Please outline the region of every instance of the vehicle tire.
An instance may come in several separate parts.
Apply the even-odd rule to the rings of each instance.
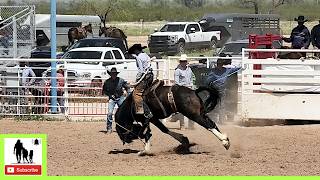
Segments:
[[[217,48],[217,39],[213,37],[210,42],[210,48],[215,49]]]
[[[185,51],[185,42],[181,41],[178,43],[178,53],[184,53]]]

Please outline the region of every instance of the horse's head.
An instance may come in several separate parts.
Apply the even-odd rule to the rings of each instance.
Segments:
[[[92,26],[93,25],[89,24],[85,26],[84,25],[84,29],[88,32],[92,34],[93,33]]]

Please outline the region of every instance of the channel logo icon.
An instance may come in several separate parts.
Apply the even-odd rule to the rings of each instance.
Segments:
[[[10,167],[10,166],[6,168],[8,174],[12,174],[16,171],[14,171],[14,167]]]
[[[12,176],[17,175],[21,176],[22,175],[42,175],[42,138],[4,138],[4,148],[5,171],[4,169],[5,175]]]

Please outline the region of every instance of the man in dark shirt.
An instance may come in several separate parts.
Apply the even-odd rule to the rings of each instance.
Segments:
[[[307,21],[304,16],[298,16],[300,17],[293,19],[298,22],[298,26],[293,29],[291,33],[290,38],[283,38],[284,41],[289,43],[290,41],[292,44],[292,48],[295,49],[308,49],[309,47],[311,38],[310,37],[310,33],[308,29],[304,24]],[[306,53],[303,53],[304,56],[306,56]]]
[[[311,31],[311,38],[312,44],[315,50],[316,49],[320,49],[320,18],[319,20],[319,24],[314,26]],[[320,53],[316,53],[315,56],[320,57]]]
[[[118,73],[116,68],[112,68],[108,73],[111,77],[104,82],[103,89],[103,94],[107,95],[109,97],[108,108],[108,112],[107,117],[106,124],[107,133],[111,133],[112,131],[112,121],[113,111],[116,104],[119,106],[122,104],[125,99],[126,95],[125,97],[124,89],[128,92],[130,88],[128,84],[124,79],[117,77]]]

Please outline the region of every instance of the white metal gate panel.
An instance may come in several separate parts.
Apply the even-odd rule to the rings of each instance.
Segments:
[[[312,57],[302,58],[298,60],[286,59],[250,59],[243,56],[242,61],[244,69],[242,72],[242,112],[241,114],[243,119],[286,119],[309,120],[320,120],[320,113],[319,109],[320,97],[320,60]],[[301,51],[308,52],[310,56],[315,52],[320,52],[319,50],[254,50],[246,49],[242,51],[259,51],[263,52],[278,51],[282,52],[293,51]],[[261,64],[262,69],[254,69],[254,64]]]

